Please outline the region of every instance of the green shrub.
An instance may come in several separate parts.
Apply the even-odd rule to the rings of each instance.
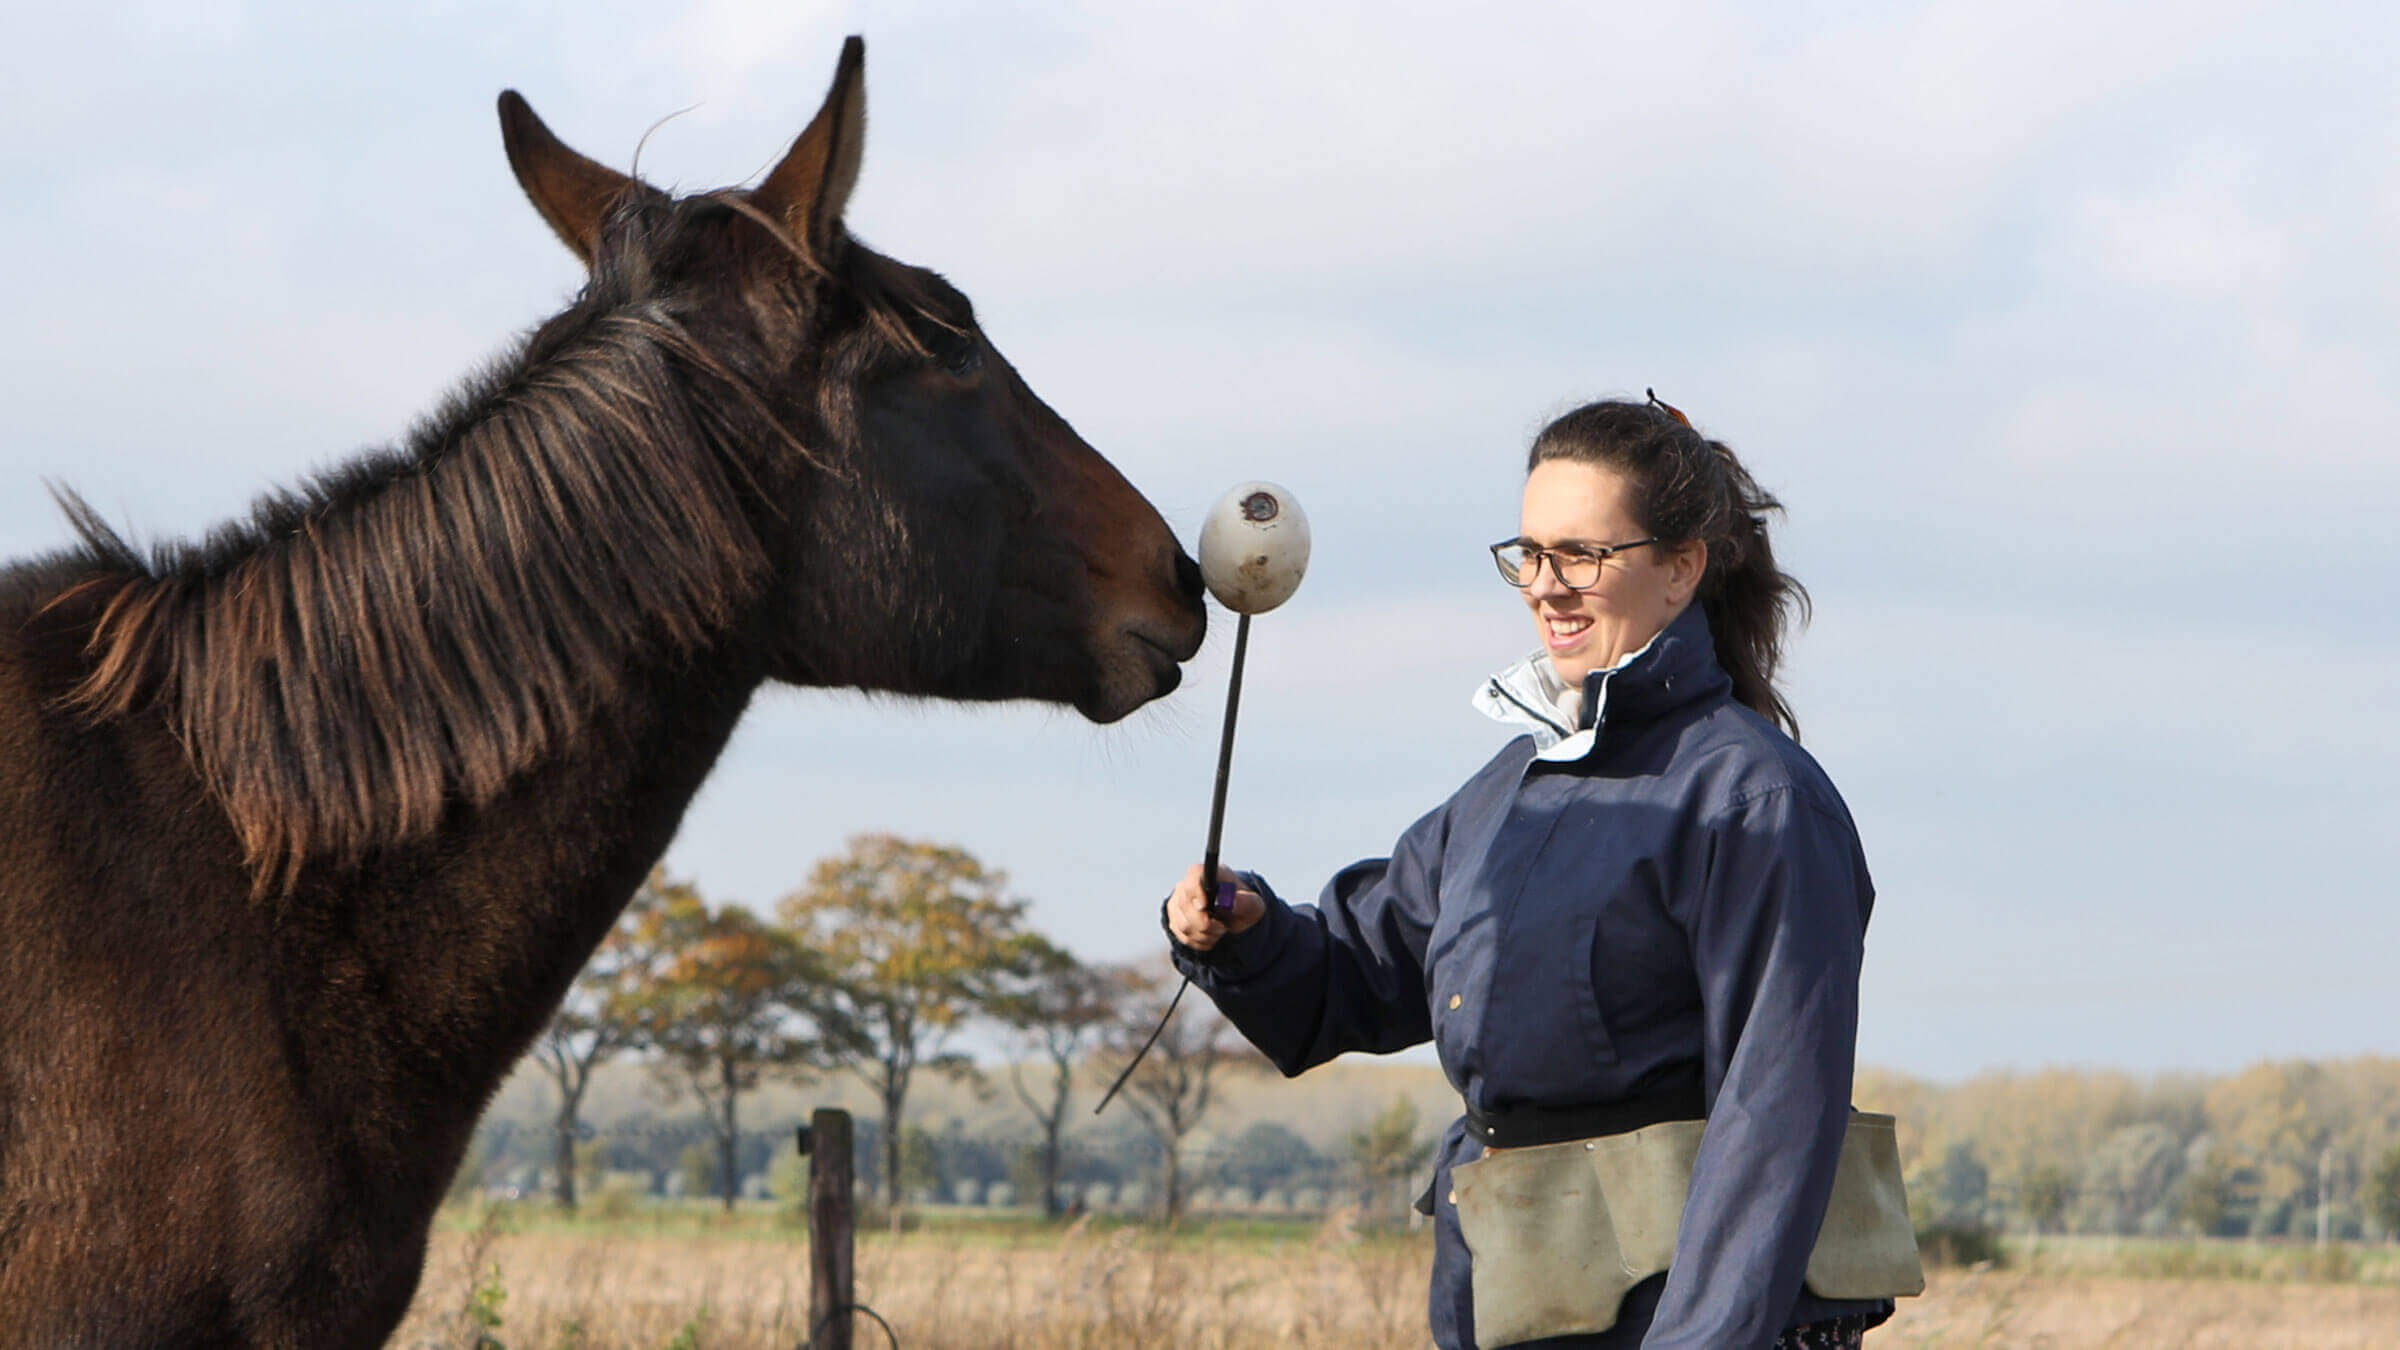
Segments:
[[[1929,1266],[1956,1266],[1998,1265],[2002,1258],[1999,1234],[1992,1228],[1973,1222],[1931,1223],[1916,1230],[1916,1241],[1922,1260]]]
[[[699,1350],[706,1326],[711,1316],[711,1309],[704,1302],[691,1319],[686,1321],[667,1344],[664,1350]]]
[[[466,1319],[475,1329],[475,1350],[505,1350],[495,1333],[504,1325],[503,1310],[507,1295],[501,1267],[495,1262],[470,1288],[463,1311]]]
[[[600,1219],[620,1221],[633,1217],[645,1197],[639,1183],[630,1177],[610,1176],[605,1179],[595,1195],[589,1197],[585,1207],[587,1212]]]

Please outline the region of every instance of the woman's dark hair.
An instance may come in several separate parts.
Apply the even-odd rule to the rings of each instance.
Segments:
[[[1632,510],[1644,531],[1670,547],[1698,540],[1708,545],[1706,570],[1696,596],[1712,630],[1717,659],[1731,677],[1734,697],[1798,737],[1798,722],[1775,683],[1788,624],[1796,616],[1805,622],[1810,608],[1805,588],[1776,565],[1764,516],[1782,510],[1781,502],[1761,488],[1727,445],[1700,435],[1680,412],[1652,397],[1651,402],[1603,401],[1579,407],[1554,420],[1535,438],[1527,469],[1559,458],[1606,468],[1621,474],[1630,486]]]

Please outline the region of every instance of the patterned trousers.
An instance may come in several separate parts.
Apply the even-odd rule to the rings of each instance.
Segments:
[[[1863,1334],[1865,1329],[1881,1320],[1860,1315],[1829,1319],[1787,1328],[1774,1343],[1774,1350],[1863,1350]]]

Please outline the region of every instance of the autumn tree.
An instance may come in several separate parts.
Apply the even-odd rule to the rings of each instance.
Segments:
[[[956,847],[865,833],[850,839],[844,852],[818,863],[807,886],[783,900],[780,914],[804,943],[824,956],[831,982],[826,993],[835,1011],[857,1036],[850,1064],[875,1091],[882,1109],[884,1191],[896,1228],[901,1213],[903,1115],[910,1086],[921,1069],[956,1077],[972,1076],[972,1062],[949,1045],[968,1021],[993,1009],[1028,969],[1036,948],[1024,925],[1026,903],[1005,896],[1005,876]]]
[[[1102,1060],[1113,1076],[1134,1060],[1155,1027],[1157,1038],[1126,1080],[1119,1097],[1161,1145],[1165,1220],[1171,1225],[1180,1218],[1184,1203],[1184,1144],[1212,1104],[1216,1076],[1225,1056],[1224,1023],[1204,1001],[1188,1000],[1168,1011],[1174,1003],[1170,984],[1140,967],[1119,967],[1117,976],[1125,991],[1118,1004],[1118,1016],[1106,1027]]]
[[[558,1106],[554,1116],[556,1197],[563,1209],[577,1208],[576,1147],[581,1132],[580,1109],[598,1065],[639,1044],[643,1036],[636,993],[655,972],[661,953],[648,942],[656,934],[646,920],[674,894],[690,890],[688,884],[669,880],[662,871],[654,871],[638,890],[535,1043],[532,1057],[558,1090]]]
[[[837,1011],[827,1009],[820,997],[826,979],[820,964],[792,934],[764,922],[742,906],[728,905],[711,912],[693,887],[667,887],[635,925],[635,941],[664,954],[628,994],[645,1045],[658,1053],[661,1075],[700,1100],[706,1124],[718,1148],[724,1205],[731,1210],[738,1194],[739,1102],[769,1070],[805,1071],[827,1064],[851,1042]]]
[[[1013,1059],[1008,1069],[1013,1092],[1035,1120],[1041,1136],[1038,1156],[1043,1213],[1054,1218],[1063,1211],[1058,1192],[1064,1157],[1063,1140],[1068,1121],[1075,1071],[1114,1019],[1121,982],[1104,969],[1088,966],[1065,950],[1037,937],[1027,942],[1025,968],[1016,987],[996,1000],[991,1011],[1015,1032],[1022,1047],[1040,1057],[1042,1066],[1029,1087],[1025,1065]]]
[[[2306,1203],[2313,1190],[2319,1154],[2331,1138],[2331,1118],[2322,1101],[2328,1078],[2323,1067],[2308,1060],[2255,1065],[2213,1083],[2205,1095],[2209,1130],[2237,1162],[2257,1172],[2255,1190],[2263,1208]]]

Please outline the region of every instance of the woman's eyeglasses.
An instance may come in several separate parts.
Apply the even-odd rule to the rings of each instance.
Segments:
[[[1547,558],[1558,582],[1571,590],[1582,591],[1597,583],[1603,562],[1613,554],[1659,542],[1655,537],[1614,545],[1571,543],[1550,547],[1542,547],[1520,537],[1489,546],[1500,575],[1509,583],[1520,588],[1528,588],[1536,581],[1543,560]]]

